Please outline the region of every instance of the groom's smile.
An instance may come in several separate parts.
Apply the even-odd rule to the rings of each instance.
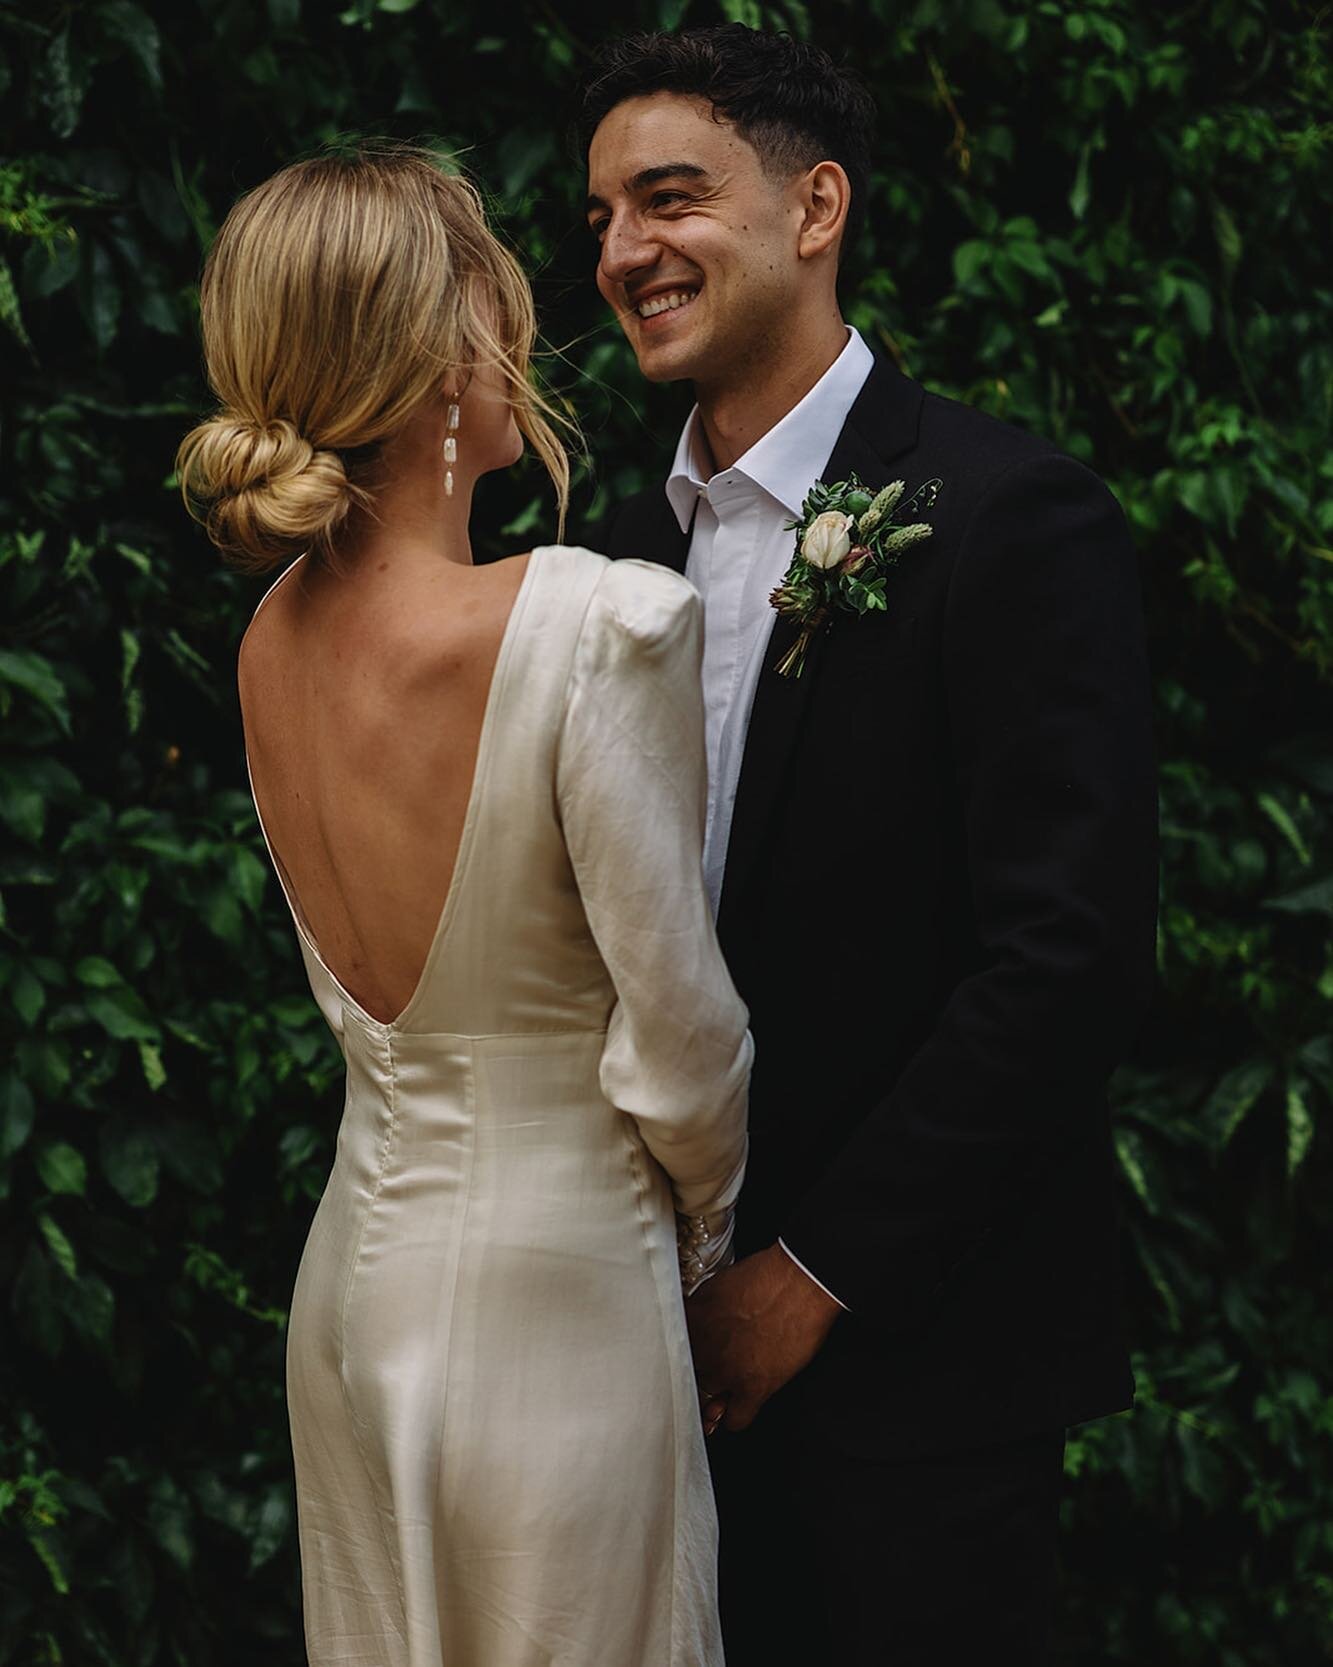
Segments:
[[[636,332],[645,340],[652,341],[670,331],[677,334],[692,323],[691,310],[703,287],[701,280],[686,283],[678,280],[665,284],[656,284],[639,289],[627,287],[629,319],[621,318],[627,333]]]
[[[648,295],[634,298],[632,303],[640,318],[647,319],[682,310],[690,304],[698,293],[698,288],[673,286],[665,291],[657,291]]]

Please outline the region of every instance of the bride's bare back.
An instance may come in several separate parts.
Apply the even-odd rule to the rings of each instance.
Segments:
[[[372,1016],[388,1024],[404,1010],[416,988],[450,887],[469,801],[492,673],[529,557],[523,555],[480,568],[448,562],[399,568],[382,561],[336,576],[302,558],[266,598],[241,644],[238,671],[240,699],[253,787],[269,839],[308,934],[342,987]]]

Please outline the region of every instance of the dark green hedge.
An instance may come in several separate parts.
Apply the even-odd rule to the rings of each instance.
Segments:
[[[175,441],[202,405],[193,286],[211,233],[235,192],[339,131],[432,134],[467,153],[536,278],[555,379],[589,427],[602,502],[659,471],[683,407],[680,390],[646,392],[594,296],[578,169],[561,136],[570,90],[598,28],[560,0],[487,7],[450,0],[350,0],[341,13],[299,0],[25,0],[0,6],[0,717],[1,1278],[6,1294],[0,1393],[0,1663],[290,1663],[298,1658],[298,1590],[281,1377],[284,1309],[337,1124],[337,1062],[312,1006],[246,797],[232,684],[233,650],[256,588],[221,571],[167,485]],[[1329,14],[1285,0],[829,0],[821,7],[636,0],[616,16],[624,26],[743,17],[813,33],[865,69],[884,110],[873,201],[847,302],[871,341],[924,381],[1052,437],[1110,479],[1141,543],[1156,674],[1165,843],[1160,1002],[1116,1091],[1141,1400],[1134,1414],[1077,1432],[1071,1445],[1064,1636],[1067,1661],[1293,1665],[1333,1651],[1333,1283],[1329,1275],[1333,1180],[1333,699],[1333,318]],[[486,487],[480,518],[485,549],[519,548],[551,523],[531,468]]]

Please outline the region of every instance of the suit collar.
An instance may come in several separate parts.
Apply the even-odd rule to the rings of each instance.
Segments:
[[[826,482],[844,480],[854,471],[868,487],[881,487],[889,482],[883,467],[917,443],[924,393],[921,387],[878,358],[850,411],[820,479]]]

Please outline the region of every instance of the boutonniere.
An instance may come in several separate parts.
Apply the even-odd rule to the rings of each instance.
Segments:
[[[846,481],[827,485],[817,481],[804,501],[800,518],[785,524],[797,533],[796,550],[783,582],[771,593],[770,603],[781,616],[795,620],[800,628],[795,642],[775,668],[783,676],[800,676],[808,647],[817,632],[831,624],[835,608],[859,615],[887,610],[886,590],[888,575],[907,549],[932,535],[933,527],[916,517],[932,510],[943,480],[929,480],[904,499],[905,482],[896,480],[874,496],[853,473]]]

